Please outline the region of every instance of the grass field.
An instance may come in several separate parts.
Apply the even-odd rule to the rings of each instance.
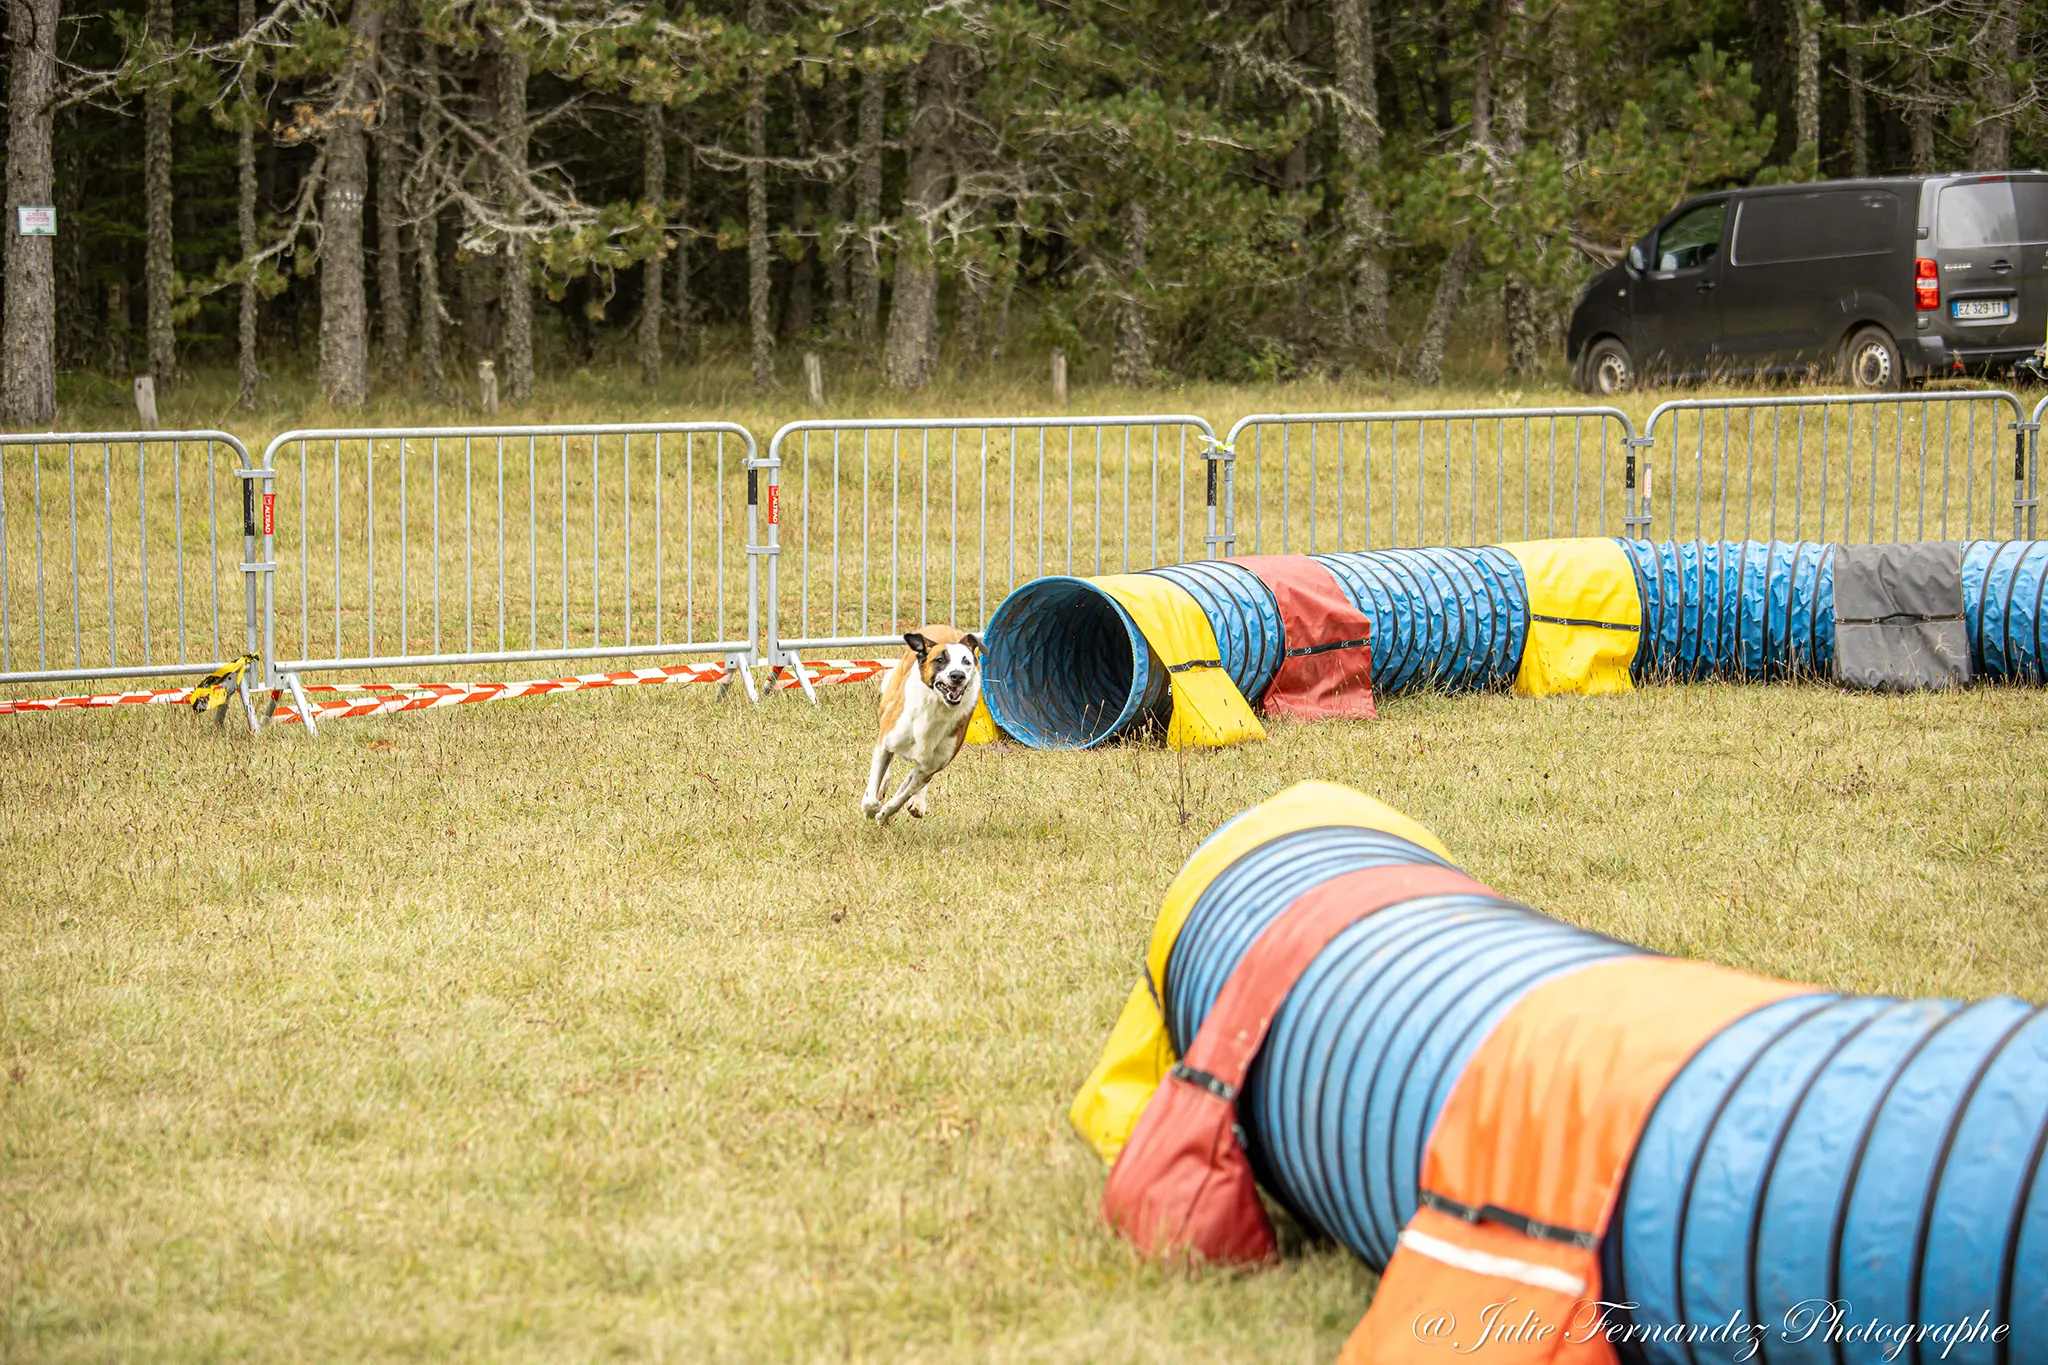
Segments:
[[[2036,690],[1886,699],[1808,687],[1700,685],[1606,699],[1390,698],[1378,723],[1278,728],[1270,744],[1179,757],[1147,746],[1068,754],[976,749],[934,785],[934,817],[877,831],[856,814],[874,701],[868,687],[828,689],[821,708],[675,688],[504,703],[250,738],[165,709],[23,717],[0,731],[0,1360],[1329,1360],[1363,1309],[1372,1281],[1344,1252],[1310,1246],[1263,1275],[1166,1274],[1141,1264],[1096,1222],[1102,1172],[1063,1118],[1133,975],[1158,895],[1194,842],[1228,815],[1302,777],[1346,780],[1414,814],[1491,885],[1576,922],[1668,950],[1857,991],[2048,997],[2048,865],[2040,858],[2048,700]]]

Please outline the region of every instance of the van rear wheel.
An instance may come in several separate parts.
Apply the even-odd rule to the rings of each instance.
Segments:
[[[1854,333],[1844,347],[1842,365],[1843,377],[1852,389],[1868,392],[1889,392],[1899,390],[1902,382],[1902,364],[1897,344],[1888,332],[1878,326],[1868,326]]]
[[[1610,396],[1625,393],[1633,387],[1636,378],[1631,357],[1626,347],[1617,339],[1610,337],[1595,342],[1588,350],[1582,364],[1581,387],[1586,393]]]

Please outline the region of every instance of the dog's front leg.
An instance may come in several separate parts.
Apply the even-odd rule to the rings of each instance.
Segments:
[[[877,745],[873,752],[868,783],[861,805],[863,815],[870,817],[875,816],[882,803],[882,786],[893,757],[892,753],[885,746]]]
[[[910,800],[921,792],[934,775],[921,767],[915,768],[887,803],[878,810],[874,817],[878,824],[885,824]]]

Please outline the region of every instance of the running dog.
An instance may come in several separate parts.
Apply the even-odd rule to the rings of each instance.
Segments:
[[[925,786],[958,755],[980,696],[981,677],[978,659],[983,646],[979,637],[943,624],[930,624],[903,636],[908,648],[884,680],[877,736],[861,812],[884,825],[903,808],[919,819],[929,811]],[[890,798],[883,800],[884,782],[892,761],[899,759],[913,769]]]

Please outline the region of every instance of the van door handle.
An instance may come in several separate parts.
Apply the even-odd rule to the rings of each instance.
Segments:
[[[2008,273],[2011,269],[2010,262],[2002,259],[1993,262],[1992,269],[1995,273]]]
[[[1700,282],[1697,286],[1698,292],[1704,293],[1712,290],[1716,288],[1717,282],[1710,280]]]

